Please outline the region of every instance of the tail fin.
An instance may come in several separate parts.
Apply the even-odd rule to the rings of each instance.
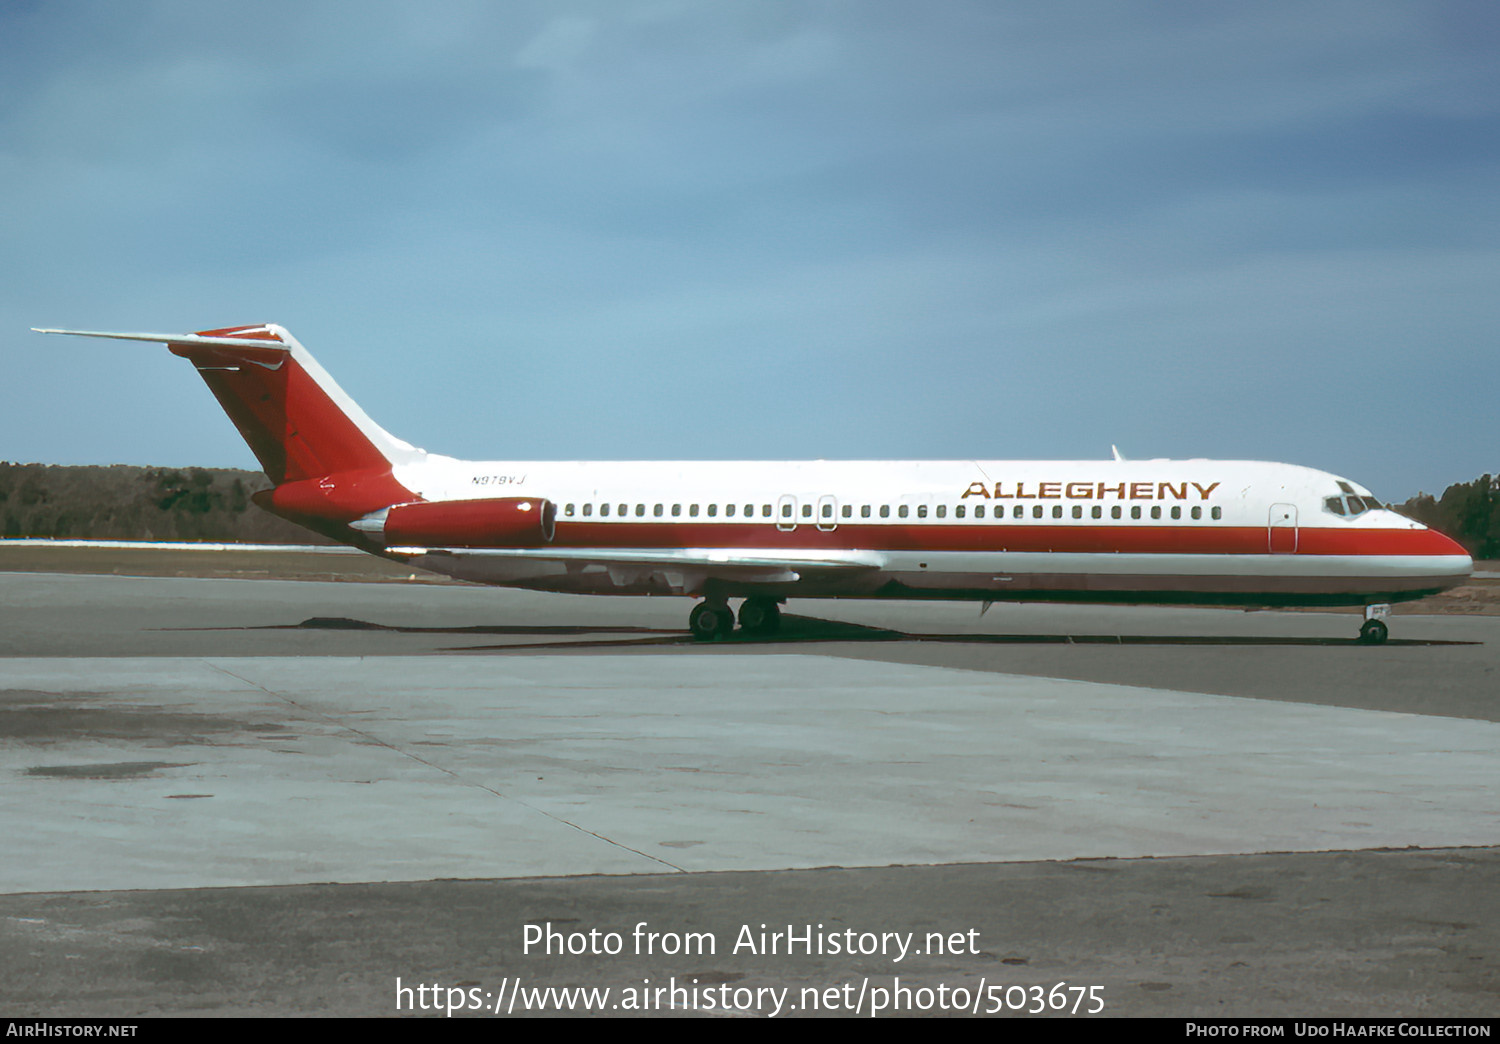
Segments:
[[[47,330],[37,332],[166,343],[172,353],[191,361],[277,487],[272,509],[281,514],[309,515],[325,519],[355,516],[414,497],[391,478],[391,467],[421,461],[427,454],[387,433],[368,416],[286,330],[273,324],[208,330],[186,335]]]
[[[274,324],[203,331],[190,335],[140,334],[53,330],[37,331],[166,343],[172,352],[191,361],[253,451],[269,478],[277,485],[347,471],[381,469],[421,459],[423,452],[390,435],[369,417],[286,330]]]

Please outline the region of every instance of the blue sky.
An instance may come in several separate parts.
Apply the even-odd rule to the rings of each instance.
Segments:
[[[10,2],[0,6],[0,339],[0,460],[255,467],[196,374],[159,347],[34,336],[31,326],[173,332],[270,320],[287,326],[385,428],[432,451],[492,459],[1105,458],[1114,442],[1128,455],[1285,460],[1347,474],[1392,500],[1500,470],[1500,359],[1500,9],[1489,3],[1061,3],[712,0],[382,3]]]

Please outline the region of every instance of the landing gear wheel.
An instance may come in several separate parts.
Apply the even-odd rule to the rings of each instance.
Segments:
[[[781,620],[780,608],[776,601],[768,598],[749,598],[742,604],[739,613],[739,624],[746,633],[758,635],[774,634],[779,628]]]
[[[1376,619],[1369,619],[1364,622],[1360,629],[1359,641],[1364,644],[1378,645],[1384,643],[1388,637],[1388,627],[1383,621]]]
[[[726,637],[732,632],[734,625],[734,615],[726,604],[703,602],[695,606],[690,615],[689,628],[694,637],[699,640],[708,640],[718,637]]]

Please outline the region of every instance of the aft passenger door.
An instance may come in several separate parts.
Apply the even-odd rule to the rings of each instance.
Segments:
[[[817,519],[817,528],[822,531],[832,531],[837,528],[838,499],[832,495],[823,495],[818,498]]]
[[[798,498],[791,494],[786,494],[779,497],[778,501],[776,522],[778,530],[786,532],[794,531],[798,524],[797,518]]]

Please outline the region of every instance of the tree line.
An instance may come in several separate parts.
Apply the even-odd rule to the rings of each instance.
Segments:
[[[230,469],[172,469],[129,466],[59,466],[0,462],[0,537],[68,539],[263,543],[284,544],[330,543],[326,539],[268,513],[252,504],[252,494],[271,485],[262,473]]]
[[[1438,499],[1422,492],[1395,509],[1457,540],[1477,559],[1500,559],[1500,475],[1492,476],[1487,474],[1471,482],[1452,485]]]

